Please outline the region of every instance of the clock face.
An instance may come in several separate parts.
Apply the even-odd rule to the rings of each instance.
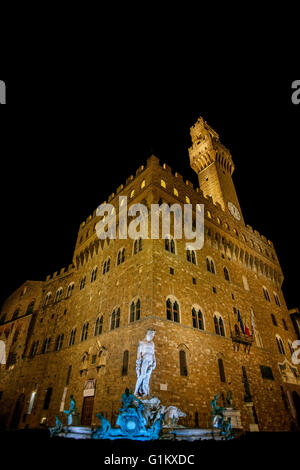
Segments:
[[[228,208],[230,212],[235,219],[239,221],[240,219],[241,221],[241,216],[239,211],[237,207],[231,202],[228,202]]]

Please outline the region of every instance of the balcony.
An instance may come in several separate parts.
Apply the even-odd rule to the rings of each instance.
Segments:
[[[239,351],[241,344],[244,348],[244,352],[246,352],[249,354],[252,345],[254,341],[254,339],[253,335],[251,336],[246,335],[246,334],[234,332],[231,332],[231,338],[233,343],[233,347],[234,351]]]

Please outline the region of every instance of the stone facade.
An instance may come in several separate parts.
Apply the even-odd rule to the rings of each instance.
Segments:
[[[143,203],[149,207],[153,203],[205,204],[205,241],[203,249],[196,251],[194,259],[187,254],[185,239],[174,241],[174,249],[166,249],[165,239],[144,239],[136,251],[133,239],[102,241],[96,235],[97,216],[96,212],[80,225],[72,264],[41,282],[28,281],[9,297],[3,306],[0,317],[0,339],[6,342],[7,364],[0,366],[0,415],[2,425],[11,428],[38,427],[42,425],[54,425],[57,412],[66,421],[60,410],[68,408],[70,394],[74,395],[84,424],[96,424],[95,412],[102,411],[113,423],[120,405],[120,398],[126,387],[134,390],[136,379],[136,357],[138,342],[143,339],[148,328],[156,329],[155,343],[157,366],[152,374],[150,384],[151,394],[159,397],[163,404],[176,406],[186,413],[185,426],[210,427],[210,401],[218,393],[224,401],[229,390],[232,394],[232,406],[240,411],[243,430],[283,431],[295,426],[300,412],[294,397],[300,393],[299,371],[292,361],[290,346],[296,336],[281,288],[283,276],[273,244],[250,227],[245,225],[232,180],[233,164],[229,151],[220,144],[218,136],[201,118],[191,130],[193,145],[190,150],[191,166],[199,175],[200,188],[194,189],[192,184],[166,165],[161,166],[155,155],[108,198],[119,217],[119,196],[128,196],[128,207],[133,203]],[[235,219],[227,206],[230,201],[239,209],[240,217]],[[250,336],[241,333],[238,315],[248,328]],[[124,259],[117,254],[125,248]],[[284,350],[278,350],[281,339]],[[199,310],[203,314],[199,323]]]

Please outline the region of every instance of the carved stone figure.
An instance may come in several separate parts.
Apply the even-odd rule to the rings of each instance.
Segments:
[[[77,421],[79,421],[79,415],[76,406],[76,402],[73,395],[71,395],[70,398],[70,406],[69,410],[65,410],[63,411],[67,416],[67,422],[68,426],[81,424]]]
[[[109,421],[104,417],[103,413],[100,412],[96,414],[96,417],[100,420],[101,426],[101,427],[96,429],[92,434],[92,438],[95,439],[102,439],[106,437],[111,431],[111,426]]]
[[[180,417],[186,417],[186,414],[176,407],[174,406],[169,406],[166,410],[164,414],[163,425],[163,427],[169,427],[171,428],[178,427],[178,421]]]
[[[142,412],[145,422],[145,424],[152,425],[158,420],[162,417],[164,416],[165,411],[166,407],[160,404],[160,400],[156,397],[154,397],[148,400],[142,400],[142,402],[144,407],[143,414]]]
[[[215,395],[215,396],[211,403],[212,411],[212,423],[213,427],[218,428],[216,429],[221,429],[224,421],[224,414],[225,408],[218,406],[218,403],[219,395]]]
[[[63,424],[59,418],[57,414],[56,417],[56,426],[54,427],[50,427],[49,429],[51,437],[60,433],[63,432]]]
[[[137,356],[136,366],[137,380],[134,394],[137,396],[145,396],[150,395],[149,383],[152,371],[156,368],[155,349],[154,342],[152,341],[155,335],[155,331],[150,329],[146,333],[145,339],[139,342]]]

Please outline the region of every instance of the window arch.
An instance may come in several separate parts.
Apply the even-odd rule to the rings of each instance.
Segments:
[[[140,237],[134,241],[133,249],[133,253],[136,254],[141,251],[142,251],[143,247],[143,241],[142,237]]]
[[[214,316],[215,333],[218,335],[223,336],[225,336],[225,328],[223,319],[221,315],[216,313]]]
[[[279,307],[281,306],[278,294],[275,292],[273,292],[275,302],[278,307]]]
[[[206,261],[207,271],[213,274],[216,274],[215,264],[212,258],[208,257],[207,256]]]
[[[50,292],[48,292],[45,298],[44,306],[50,305],[49,304],[52,296],[52,293]]]
[[[61,286],[57,291],[56,294],[55,299],[55,303],[60,301],[62,297],[63,289]]]
[[[180,372],[180,375],[183,376],[188,376],[187,362],[186,357],[186,353],[184,350],[180,350],[179,353]]]
[[[75,341],[76,333],[76,328],[73,328],[70,334],[69,345],[70,346],[74,345]]]
[[[193,327],[197,329],[204,330],[204,319],[203,314],[200,308],[201,307],[199,307],[195,305],[192,309],[192,321]]]
[[[270,302],[271,300],[270,301],[270,296],[267,288],[265,287],[263,287],[263,290],[264,296],[266,300],[266,301]]]
[[[63,344],[64,334],[62,334],[58,336],[56,342],[55,347],[55,351],[60,351],[62,348]]]
[[[83,276],[80,282],[80,290],[81,290],[85,287],[86,277],[87,276]]]
[[[39,341],[34,341],[32,344],[29,355],[30,357],[34,357],[36,355],[39,343]]]
[[[187,261],[195,265],[197,264],[196,261],[196,255],[195,251],[189,248],[186,249]]]
[[[117,259],[117,265],[118,265],[122,264],[125,260],[125,248],[121,248],[118,252]]]
[[[102,272],[103,275],[107,273],[108,271],[109,273],[110,267],[110,257],[109,257],[104,261],[103,265]]]
[[[92,283],[96,280],[97,276],[98,267],[96,267],[98,266],[94,267],[91,273],[91,283]]]
[[[120,324],[120,307],[116,307],[113,311],[111,317],[111,330],[113,330],[117,328],[119,328]]]
[[[42,350],[42,354],[45,354],[49,352],[50,351],[51,343],[51,337],[47,338],[46,337],[43,343]]]
[[[71,283],[70,283],[67,289],[67,293],[66,296],[67,298],[71,297],[74,289],[74,282],[73,282]]]
[[[88,334],[89,322],[85,322],[82,329],[81,338],[81,342],[86,340],[88,336]]]
[[[226,379],[224,365],[223,361],[220,357],[218,360],[218,364],[220,377],[221,382],[222,382],[226,383]]]
[[[230,278],[228,269],[225,267],[224,267],[223,271],[224,273],[224,277],[226,281],[230,281]]]
[[[141,306],[140,299],[135,300],[137,301],[133,300],[131,303],[130,308],[130,322],[138,321],[140,318],[140,314]]]
[[[279,354],[285,355],[285,350],[283,342],[280,336],[276,335],[276,340],[279,352],[281,353]]]
[[[174,240],[169,234],[165,239],[165,249],[171,253],[174,254],[176,253],[175,241]]]
[[[97,317],[95,325],[94,336],[97,336],[102,334],[103,326],[103,315]]]
[[[166,303],[166,311],[167,319],[176,322],[180,323],[180,311],[178,301],[174,298],[168,297]]]

